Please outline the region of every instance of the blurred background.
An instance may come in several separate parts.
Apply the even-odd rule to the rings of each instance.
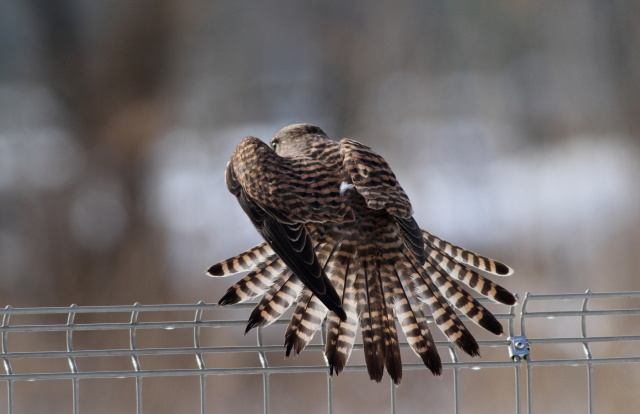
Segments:
[[[411,199],[420,226],[447,240],[506,262],[517,270],[513,277],[498,281],[512,291],[544,293],[639,290],[640,244],[640,3],[632,0],[501,1],[463,2],[407,0],[403,2],[279,1],[224,1],[144,0],[134,1],[0,1],[0,304],[17,307],[48,306],[216,302],[234,279],[214,280],[202,275],[208,266],[262,241],[224,186],[224,168],[233,149],[243,136],[252,135],[267,141],[282,126],[306,121],[321,126],[334,140],[349,136],[372,147],[387,159]]]

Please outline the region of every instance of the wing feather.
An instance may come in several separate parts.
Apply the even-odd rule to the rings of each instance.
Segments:
[[[341,306],[341,300],[319,263],[315,253],[311,239],[305,227],[300,223],[285,224],[279,221],[262,208],[260,204],[250,197],[235,172],[235,167],[238,149],[236,149],[227,168],[227,185],[229,189],[237,198],[240,205],[258,231],[277,255],[310,290],[330,309],[335,312],[343,321],[347,317]],[[243,176],[250,184],[254,179]],[[244,150],[238,153],[243,154]]]
[[[343,166],[350,177],[356,189],[365,199],[369,208],[376,210],[384,209],[396,218],[410,218],[413,214],[411,205],[406,194],[398,182],[395,175],[388,164],[383,158],[368,147],[356,141],[345,139],[340,141],[340,149],[343,156]]]
[[[401,231],[401,236],[406,246],[412,253],[416,259],[422,265],[425,261],[423,236],[421,230],[412,216],[413,212],[411,204],[406,194],[398,182],[396,177],[385,159],[366,146],[353,140],[344,139],[339,142],[343,158],[343,165],[358,193],[362,195],[366,201],[368,208],[376,210],[384,210],[394,217]]]
[[[516,297],[469,267],[504,277],[514,271],[504,264],[461,248],[420,229],[413,217],[411,203],[386,161],[366,146],[350,139],[332,143],[318,127],[302,124],[288,127],[279,132],[274,139],[293,139],[281,157],[256,138],[246,137],[235,150],[226,169],[227,186],[266,242],[211,267],[207,272],[213,276],[225,276],[245,270],[251,271],[229,288],[220,304],[236,303],[264,294],[250,316],[246,330],[274,322],[298,299],[285,336],[286,355],[301,353],[326,318],[327,322],[325,354],[330,374],[342,372],[353,349],[358,323],[361,327],[365,360],[370,378],[379,382],[386,370],[397,385],[402,377],[399,341],[395,321],[396,316],[409,345],[433,374],[442,374],[442,363],[425,316],[427,305],[436,324],[448,339],[471,356],[479,355],[479,345],[455,313],[456,309],[482,327],[498,335],[503,329],[498,320],[461,286],[461,282],[490,299],[512,306]]]

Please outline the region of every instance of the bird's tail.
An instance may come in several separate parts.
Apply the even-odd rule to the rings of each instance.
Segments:
[[[230,287],[220,304],[236,303],[264,294],[251,315],[247,329],[268,324],[276,320],[297,300],[297,304],[285,335],[286,354],[301,352],[327,317],[326,357],[331,373],[339,374],[344,368],[354,345],[358,322],[361,326],[365,358],[370,377],[380,382],[385,369],[396,383],[401,382],[402,374],[399,345],[395,322],[397,318],[410,346],[435,375],[442,373],[442,365],[424,313],[425,305],[429,308],[437,326],[450,341],[472,356],[480,354],[478,344],[456,314],[454,308],[482,327],[496,334],[501,334],[503,329],[499,321],[457,282],[462,283],[491,300],[512,306],[517,300],[511,293],[470,268],[472,266],[485,272],[501,276],[509,275],[514,272],[504,264],[458,247],[423,231],[425,262],[421,263],[403,241],[402,230],[392,219],[385,220],[378,217],[362,222],[350,229],[343,223],[339,229],[321,228],[308,225],[318,259],[342,300],[347,319],[343,321],[325,307],[275,255],[265,243],[211,267],[209,274],[224,275],[243,270],[252,271]]]

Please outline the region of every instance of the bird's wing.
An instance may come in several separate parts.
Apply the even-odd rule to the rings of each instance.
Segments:
[[[339,142],[343,160],[343,166],[359,194],[363,196],[369,208],[376,210],[385,210],[394,217],[400,228],[402,237],[406,246],[421,264],[425,262],[424,245],[421,230],[413,217],[412,207],[406,194],[399,184],[395,175],[384,158],[377,154],[370,148],[356,141],[344,139]]]
[[[329,221],[336,222],[353,220],[353,212],[341,193],[339,178],[339,157],[334,157],[329,161],[322,159],[280,157],[263,142],[253,137],[247,137],[242,140],[235,150],[230,160],[231,170],[235,173],[236,181],[231,185],[227,174],[227,186],[232,193],[237,192],[236,186],[241,187],[248,197],[281,222],[292,223],[324,222]]]
[[[341,306],[341,300],[321,266],[315,253],[312,241],[302,221],[298,220],[299,210],[303,208],[304,200],[291,193],[272,191],[272,187],[285,187],[289,185],[287,178],[282,176],[281,167],[277,155],[256,138],[245,138],[234,152],[226,169],[226,181],[228,189],[238,200],[242,208],[258,231],[273,250],[294,273],[322,302],[328,308],[336,313],[343,321],[347,317]]]
[[[413,212],[408,197],[397,181],[396,177],[387,162],[370,148],[358,142],[347,139],[340,140],[340,146],[343,157],[343,165],[356,189],[365,199],[369,208],[377,210],[384,209],[396,218],[410,218]]]

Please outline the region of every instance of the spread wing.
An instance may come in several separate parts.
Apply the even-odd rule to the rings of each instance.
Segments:
[[[336,313],[343,321],[347,317],[341,305],[341,300],[326,274],[315,253],[312,241],[303,223],[316,214],[306,205],[308,201],[296,194],[303,192],[290,180],[297,177],[283,163],[284,159],[279,156],[257,138],[248,137],[241,142],[233,153],[226,170],[226,181],[228,189],[237,199],[242,208],[256,228],[277,255],[322,302],[328,308]]]
[[[420,264],[424,264],[426,260],[424,252],[424,243],[421,230],[413,217],[412,207],[406,194],[399,184],[395,175],[386,161],[370,148],[356,141],[344,139],[339,142],[343,160],[343,166],[351,179],[355,188],[365,199],[368,207],[375,210],[384,210],[393,216],[400,229],[403,240],[406,246],[413,254]]]

